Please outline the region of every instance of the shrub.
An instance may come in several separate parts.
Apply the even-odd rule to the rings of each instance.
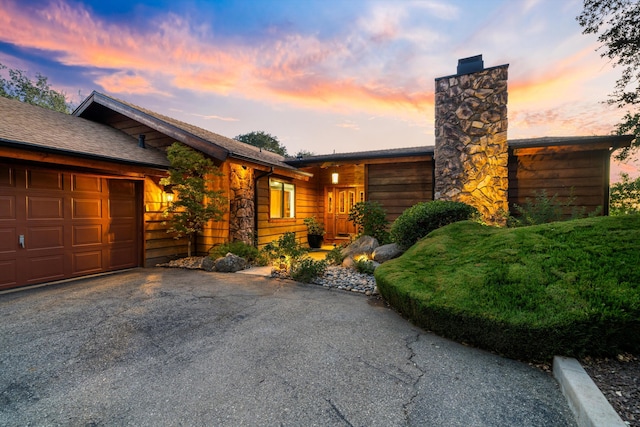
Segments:
[[[323,260],[316,261],[309,257],[305,257],[292,264],[290,272],[292,279],[300,282],[309,283],[315,278],[323,275],[327,267],[327,262]]]
[[[291,265],[304,256],[308,251],[308,249],[302,246],[296,239],[295,233],[291,232],[285,232],[277,241],[273,241],[264,246],[260,252],[262,256],[266,259],[268,263],[279,262],[284,259],[286,264]]]
[[[330,265],[341,265],[344,259],[344,255],[342,253],[342,249],[344,249],[340,246],[337,246],[327,253],[325,257],[325,261]]]
[[[357,272],[364,274],[373,274],[375,269],[375,266],[372,260],[364,259],[358,259],[357,261],[356,259],[354,264]]]
[[[359,230],[360,235],[367,235],[376,238],[380,244],[384,244],[389,243],[389,233],[387,229],[389,222],[386,217],[386,212],[378,202],[373,201],[357,202],[352,208],[348,216],[348,220],[354,223]]]
[[[575,205],[576,198],[573,194],[573,188],[569,197],[566,201],[561,201],[557,193],[555,193],[551,196],[548,195],[546,189],[539,191],[534,191],[534,199],[526,198],[523,206],[514,203],[513,207],[516,215],[508,218],[507,224],[512,227],[535,225],[559,221],[576,219],[595,216],[600,214],[601,208],[597,209],[587,215],[585,207],[579,207]]]
[[[259,250],[253,246],[240,241],[234,241],[236,242],[226,243],[212,247],[209,252],[209,256],[214,260],[218,258],[223,257],[228,253],[231,253],[247,260],[247,263],[254,264],[259,262]]]
[[[410,247],[433,230],[454,222],[470,219],[478,213],[476,208],[461,202],[445,201],[439,201],[421,202],[405,210],[393,223],[391,229],[391,239],[402,248],[406,249]]]
[[[621,182],[616,183],[611,186],[610,195],[610,215],[620,215],[640,213],[640,177],[632,181],[627,173],[621,173]]]
[[[323,236],[325,234],[324,225],[321,223],[314,217],[310,217],[304,218],[303,222],[307,226],[307,230],[308,234],[313,235],[319,235]]]

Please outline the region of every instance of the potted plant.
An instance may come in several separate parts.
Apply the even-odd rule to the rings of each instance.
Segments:
[[[324,233],[325,235],[324,225],[317,221],[315,217],[308,217],[303,220],[305,225],[307,226],[307,237],[308,243],[311,248],[320,248],[322,244]]]

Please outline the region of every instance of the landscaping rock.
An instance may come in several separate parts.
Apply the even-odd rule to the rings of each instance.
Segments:
[[[167,262],[169,263],[158,264],[158,266],[165,267],[176,268],[195,269],[199,269],[207,271],[213,271],[214,267],[214,261],[209,257],[188,257],[175,260]]]
[[[374,251],[379,245],[378,241],[374,237],[368,236],[363,236],[358,239],[342,250],[343,257],[355,257],[359,255],[366,255],[369,259],[371,256]]]
[[[383,263],[387,261],[395,258],[399,256],[404,252],[395,242],[391,244],[383,245],[376,248],[373,253],[373,260],[379,263]]]
[[[354,259],[350,257],[345,257],[342,263],[342,267],[351,269],[355,269],[355,263]]]
[[[247,261],[243,258],[231,253],[227,253],[225,257],[222,257],[215,260],[215,270],[219,272],[236,272],[247,268]]]

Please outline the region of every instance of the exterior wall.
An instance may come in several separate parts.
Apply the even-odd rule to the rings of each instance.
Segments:
[[[254,184],[254,170],[245,166],[234,164],[230,164],[229,211],[229,233],[231,241],[240,241],[250,245],[254,244],[253,243],[255,219],[254,198],[255,193]]]
[[[459,201],[476,207],[488,223],[497,224],[504,224],[504,214],[508,209],[507,84],[508,64],[472,73],[436,79],[435,107],[436,111],[435,126],[436,143],[435,148],[435,199]]]
[[[523,206],[528,199],[532,200],[544,189],[550,198],[557,193],[559,202],[566,202],[573,198],[575,207],[585,207],[586,212],[592,212],[600,208],[603,213],[607,213],[609,178],[609,150],[563,152],[557,153],[547,150],[541,153],[529,152],[525,154],[511,154],[509,161],[509,203],[513,214],[513,204]],[[567,216],[571,214],[569,207],[565,212]]]
[[[366,188],[367,200],[379,202],[387,212],[387,218],[391,223],[406,209],[418,203],[433,200],[433,161],[422,161],[418,162],[403,163],[401,168],[396,163],[376,164],[367,165],[367,183]]]
[[[271,219],[269,213],[269,176],[265,176],[258,179],[256,187],[258,195],[257,212],[258,235],[257,244],[259,248],[277,239],[286,232],[295,232],[297,238],[301,243],[306,244],[306,227],[303,222],[304,218],[315,215],[318,217],[318,193],[315,181],[308,181],[296,180],[270,175],[274,178],[295,184],[295,218],[287,219]]]

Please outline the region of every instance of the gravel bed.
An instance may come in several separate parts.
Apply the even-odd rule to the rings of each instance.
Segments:
[[[346,291],[363,294],[368,296],[377,294],[376,284],[374,276],[369,274],[363,274],[351,269],[338,266],[328,266],[323,276],[315,278],[311,283],[322,286],[326,288],[333,288]],[[285,271],[274,269],[272,272],[272,277],[285,278],[290,279],[290,277]]]
[[[614,358],[596,358],[586,357],[580,360],[583,367],[623,420],[631,427],[640,427],[640,355],[622,354]]]

